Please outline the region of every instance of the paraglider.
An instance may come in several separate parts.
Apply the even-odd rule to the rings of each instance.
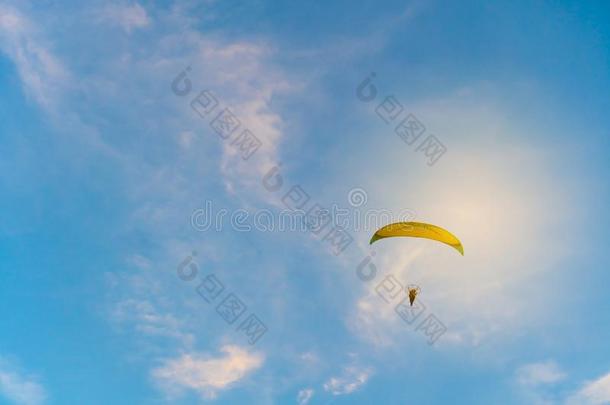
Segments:
[[[410,237],[423,238],[440,242],[450,246],[457,250],[462,255],[464,255],[463,246],[458,238],[448,231],[440,227],[431,224],[416,222],[397,222],[385,226],[377,230],[372,237],[370,241],[371,246],[375,242],[381,239],[393,237]],[[417,286],[408,286],[408,294],[411,307],[421,289]]]
[[[448,231],[440,227],[431,224],[416,222],[397,222],[385,226],[376,231],[369,242],[372,244],[378,240],[391,237],[410,237],[423,238],[438,241],[454,248],[463,255],[464,254],[463,247],[459,239]]]
[[[417,295],[419,294],[420,290],[419,286],[413,285],[411,285],[407,286],[410,304],[412,307],[414,302]]]

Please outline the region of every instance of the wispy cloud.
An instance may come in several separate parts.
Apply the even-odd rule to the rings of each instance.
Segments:
[[[0,357],[0,395],[12,402],[19,405],[39,405],[44,403],[47,397],[47,393],[41,384],[37,381],[37,377],[24,373],[16,368],[14,364],[7,361]]]
[[[546,405],[557,404],[560,398],[557,388],[562,381],[566,380],[567,374],[555,361],[549,360],[548,361],[525,364],[517,369],[514,374],[515,393],[520,396],[522,402],[537,405]]]
[[[69,84],[70,75],[62,63],[53,53],[50,46],[37,30],[35,25],[27,17],[17,10],[8,6],[0,5],[0,49],[14,62],[27,94],[43,107],[52,110],[57,99],[60,95],[62,88]]]
[[[367,382],[372,373],[372,369],[354,365],[350,365],[345,367],[339,376],[332,377],[323,384],[324,390],[333,394],[334,395],[343,395],[350,394],[357,390]]]
[[[132,5],[122,4],[124,5],[114,4],[108,5],[100,11],[98,13],[98,20],[120,26],[125,32],[129,33],[134,29],[147,27],[151,22],[151,21],[145,9],[140,4],[136,3]]]
[[[543,384],[549,384],[558,382],[566,378],[566,375],[560,367],[553,361],[546,361],[548,362],[533,363],[525,365],[519,368],[516,373],[516,377],[519,384],[527,386],[535,386]]]
[[[222,355],[218,357],[212,357],[198,353],[186,354],[174,359],[167,360],[162,366],[153,370],[152,375],[156,381],[168,394],[173,395],[179,394],[186,389],[195,391],[203,398],[208,399],[215,398],[220,391],[228,389],[254,371],[261,367],[264,361],[264,355],[251,352],[237,346],[228,345],[221,348]]]
[[[577,392],[568,399],[567,404],[572,405],[595,405],[610,404],[610,372],[593,381],[588,382]]]
[[[146,336],[157,336],[175,339],[182,345],[189,348],[194,343],[194,336],[189,333],[183,332],[184,327],[183,322],[171,314],[167,313],[161,313],[150,301],[131,299],[127,299],[116,304],[113,314],[113,320],[120,324],[129,324],[138,332]]]
[[[299,391],[297,397],[297,401],[298,405],[304,405],[308,404],[312,397],[313,397],[314,391],[313,389],[309,388],[305,389],[303,389]]]

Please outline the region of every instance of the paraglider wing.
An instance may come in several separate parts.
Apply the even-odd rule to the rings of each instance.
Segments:
[[[438,241],[454,248],[464,255],[463,247],[459,239],[448,231],[437,226],[429,224],[416,222],[397,222],[385,226],[376,231],[369,242],[371,244],[380,239],[392,237],[412,237],[423,238]]]

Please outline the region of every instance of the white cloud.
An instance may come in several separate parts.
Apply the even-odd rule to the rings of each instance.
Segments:
[[[264,361],[264,356],[259,353],[252,353],[237,346],[228,345],[222,347],[221,352],[225,354],[215,358],[196,353],[183,355],[175,359],[167,360],[164,365],[152,371],[152,375],[159,385],[170,394],[179,394],[185,389],[195,390],[202,398],[208,399],[215,398],[219,391],[228,389],[254,371],[261,367]]]
[[[198,131],[202,126],[222,147],[223,152],[220,161],[220,171],[223,177],[226,190],[234,194],[245,188],[249,198],[253,195],[261,197],[262,188],[260,182],[264,174],[278,162],[278,149],[284,135],[282,131],[283,123],[282,117],[270,107],[272,97],[280,93],[292,90],[296,87],[289,82],[282,71],[270,61],[273,54],[273,47],[263,42],[251,41],[229,42],[206,36],[192,29],[185,34],[165,36],[160,42],[162,54],[174,54],[176,49],[187,49],[186,53],[182,55],[192,68],[190,78],[193,82],[194,90],[183,103],[186,111],[194,126],[187,130]],[[229,108],[241,123],[234,136],[224,142],[209,126],[209,120],[200,120],[195,112],[188,107],[188,103],[203,89],[210,89],[220,103],[214,115],[222,108]],[[252,157],[244,162],[240,151],[231,143],[236,135],[247,128],[261,142],[261,146]],[[174,74],[178,74],[186,65],[177,65]],[[269,194],[265,192],[263,199],[267,200]],[[169,61],[163,58],[164,63]]]
[[[313,396],[314,392],[314,390],[310,388],[305,389],[301,390],[298,392],[297,399],[298,405],[306,405],[310,401]]]
[[[149,269],[151,266],[151,261],[146,257],[139,254],[133,254],[129,256],[128,255],[127,261],[128,263],[133,265],[140,269]]]
[[[143,28],[150,25],[151,21],[145,9],[137,3],[130,5],[122,5],[114,4],[106,6],[103,10],[99,12],[99,19],[119,26],[128,33],[137,28]]]
[[[525,386],[535,386],[545,384],[550,384],[558,382],[565,379],[566,375],[560,367],[554,361],[546,361],[548,362],[533,363],[525,365],[519,368],[516,373],[516,378],[518,383]]]
[[[305,352],[300,355],[299,357],[304,363],[309,364],[315,364],[319,363],[320,359],[318,355],[316,353],[309,351],[310,352]]]
[[[70,75],[59,60],[52,52],[49,45],[40,36],[32,22],[17,10],[9,7],[0,5],[0,49],[13,60],[25,88],[26,93],[42,106],[47,109],[53,109],[55,101],[60,94],[60,90],[69,83]]]
[[[271,197],[260,185],[261,178],[278,160],[278,150],[283,138],[283,120],[279,113],[270,107],[271,100],[277,94],[291,90],[295,87],[273,60],[274,47],[262,40],[228,40],[220,34],[208,35],[201,28],[195,14],[176,5],[167,12],[150,10],[156,17],[154,30],[147,32],[146,38],[135,37],[109,53],[108,58],[99,63],[83,85],[88,96],[105,104],[128,103],[134,106],[131,119],[139,124],[143,115],[150,114],[149,105],[158,108],[151,112],[158,116],[154,127],[163,128],[161,141],[167,140],[166,132],[174,133],[175,142],[183,149],[198,152],[187,156],[202,161],[205,155],[214,166],[205,169],[220,171],[226,191],[240,195],[248,205]],[[210,127],[210,121],[222,108],[229,108],[241,123],[231,138],[223,141]],[[241,154],[231,142],[246,129],[250,130],[263,144],[249,160],[243,161]],[[220,103],[209,117],[201,118],[188,104],[204,89],[210,90]],[[164,83],[170,84],[187,66],[191,67],[187,78],[192,82],[192,89],[186,97],[176,97]],[[179,179],[166,179],[162,184],[175,184]],[[155,193],[166,193],[165,190],[154,189]],[[154,49],[147,46],[151,41],[155,43]],[[218,148],[223,151],[219,156],[215,153]],[[170,193],[175,200],[177,193]],[[118,14],[112,9],[111,15]],[[189,196],[190,203],[195,197]]]
[[[211,165],[216,163],[228,192],[239,192],[248,205],[271,196],[260,187],[260,179],[277,160],[278,147],[283,137],[281,116],[270,107],[272,96],[295,87],[272,60],[274,48],[262,40],[228,40],[220,34],[208,35],[202,32],[196,15],[177,5],[165,10],[151,8],[148,12],[140,4],[125,5],[110,5],[94,11],[79,11],[74,18],[84,20],[93,17],[102,22],[118,25],[127,31],[151,25],[150,15],[156,15],[155,30],[148,30],[145,38],[132,37],[130,41],[108,46],[107,38],[114,36],[113,31],[104,32],[103,27],[86,25],[78,27],[84,39],[74,42],[73,38],[62,37],[64,31],[54,32],[55,26],[41,19],[35,20],[13,8],[0,6],[0,48],[14,61],[27,92],[41,105],[55,113],[53,117],[61,117],[57,123],[63,129],[71,124],[80,136],[87,133],[96,146],[119,158],[126,168],[139,166],[142,154],[140,150],[135,153],[115,144],[113,135],[95,127],[93,123],[104,122],[108,119],[98,106],[130,104],[134,113],[124,117],[126,123],[132,122],[142,126],[142,116],[155,116],[155,126],[166,140],[166,132],[175,133],[175,142],[185,149],[197,149],[197,159],[219,147],[224,151],[220,157],[209,154]],[[229,140],[223,142],[189,106],[189,101],[205,88],[212,90],[223,106],[231,108],[242,124],[237,133],[247,128],[262,142],[262,146],[248,161],[244,161]],[[63,43],[63,49],[86,46],[103,51],[105,57],[87,61],[88,54],[76,53],[73,62],[73,73],[52,53],[46,39],[40,39],[39,30],[54,41]],[[188,65],[192,66],[193,91],[185,98],[177,99],[167,87],[158,85],[163,82],[169,83]],[[98,102],[68,105],[72,97],[79,100],[85,97]],[[215,143],[199,140],[204,130]],[[93,66],[84,74],[78,75],[78,66]],[[164,180],[163,185],[174,184],[183,179],[173,178]],[[161,195],[167,191],[156,188],[153,192]],[[177,213],[169,207],[165,210],[170,215]],[[183,174],[176,171],[170,174],[177,178]],[[66,53],[64,57],[69,64],[71,53]],[[151,112],[149,105],[157,106],[158,110]],[[184,213],[184,206],[179,206],[180,216]],[[176,200],[176,193],[166,193]],[[184,201],[193,202],[190,194]],[[88,35],[102,31],[105,35]],[[156,44],[152,49],[147,45],[152,42]],[[154,176],[143,175],[144,180]]]
[[[185,347],[190,347],[194,342],[194,336],[183,331],[184,327],[183,322],[170,313],[161,313],[155,305],[149,301],[134,299],[127,299],[117,303],[112,314],[112,320],[118,324],[128,325],[134,328],[134,330],[144,335],[151,336],[158,336],[175,339]]]
[[[33,376],[25,374],[19,371],[11,364],[4,360],[0,356],[0,395],[3,396],[8,400],[16,404],[23,405],[37,405],[42,404],[46,401],[47,395],[45,389],[37,382],[37,378]]]
[[[72,130],[82,140],[109,156],[120,157],[118,149],[110,148],[100,137],[99,130],[85,123],[76,111],[75,105],[68,106],[67,102],[70,95],[82,95],[84,83],[83,77],[77,77],[55,53],[53,49],[56,42],[63,42],[47,31],[45,25],[48,21],[29,16],[14,7],[0,4],[0,51],[8,56],[12,61],[20,78],[25,95],[37,103],[52,120],[55,125],[63,130]],[[71,19],[79,19],[72,15]]]
[[[195,138],[195,133],[192,131],[181,131],[179,135],[178,141],[181,147],[185,149],[189,149]]]
[[[587,383],[576,393],[567,400],[567,403],[571,405],[595,405],[610,404],[610,373],[608,373],[593,381]]]
[[[349,394],[357,390],[368,381],[372,373],[371,369],[352,365],[344,368],[340,376],[330,378],[323,386],[325,391],[332,393],[334,395],[342,395]]]
[[[516,391],[523,397],[523,402],[535,405],[548,405],[557,403],[555,396],[556,385],[565,379],[567,375],[554,361],[549,361],[526,364],[518,368],[515,373],[514,380],[516,384]]]

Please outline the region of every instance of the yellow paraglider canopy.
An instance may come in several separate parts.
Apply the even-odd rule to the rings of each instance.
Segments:
[[[397,222],[385,226],[376,231],[369,242],[371,244],[380,239],[392,237],[412,237],[423,238],[438,241],[454,248],[464,255],[463,247],[459,239],[448,231],[437,226],[425,223],[415,222]]]

